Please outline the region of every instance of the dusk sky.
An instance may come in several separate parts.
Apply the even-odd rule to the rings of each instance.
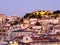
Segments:
[[[53,10],[51,11],[55,10],[59,10],[60,8],[60,0],[0,0],[0,13],[2,13],[8,15],[8,16],[17,14],[17,15],[21,17],[25,15],[27,13],[38,10]]]

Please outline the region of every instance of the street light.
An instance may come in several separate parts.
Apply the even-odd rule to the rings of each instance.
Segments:
[[[17,45],[19,44],[15,41],[10,41],[10,45]]]

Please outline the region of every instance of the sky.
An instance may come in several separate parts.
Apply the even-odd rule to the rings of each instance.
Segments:
[[[17,15],[21,17],[25,15],[26,13],[30,13],[37,10],[50,10],[54,11],[55,10],[59,10],[60,8],[60,0],[0,0],[0,14],[4,14],[8,16]]]

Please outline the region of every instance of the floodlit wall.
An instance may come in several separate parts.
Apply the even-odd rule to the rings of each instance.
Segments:
[[[38,42],[40,43],[35,42],[37,43],[32,43],[29,45],[60,45],[60,42]]]

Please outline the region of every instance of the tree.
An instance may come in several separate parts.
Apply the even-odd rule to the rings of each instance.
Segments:
[[[35,25],[38,26],[43,26],[38,22],[37,21]]]
[[[6,21],[9,21],[9,19],[6,19]]]
[[[20,24],[18,23],[20,22],[16,21],[15,22],[11,24],[11,26],[14,25]]]
[[[53,14],[60,14],[60,10],[55,10],[57,11],[53,11]]]
[[[25,16],[23,16],[20,20],[22,23],[23,21],[24,18],[29,18],[27,17],[31,16],[32,13],[26,13]]]
[[[24,18],[30,17],[29,16],[33,13],[29,13],[25,14]]]

